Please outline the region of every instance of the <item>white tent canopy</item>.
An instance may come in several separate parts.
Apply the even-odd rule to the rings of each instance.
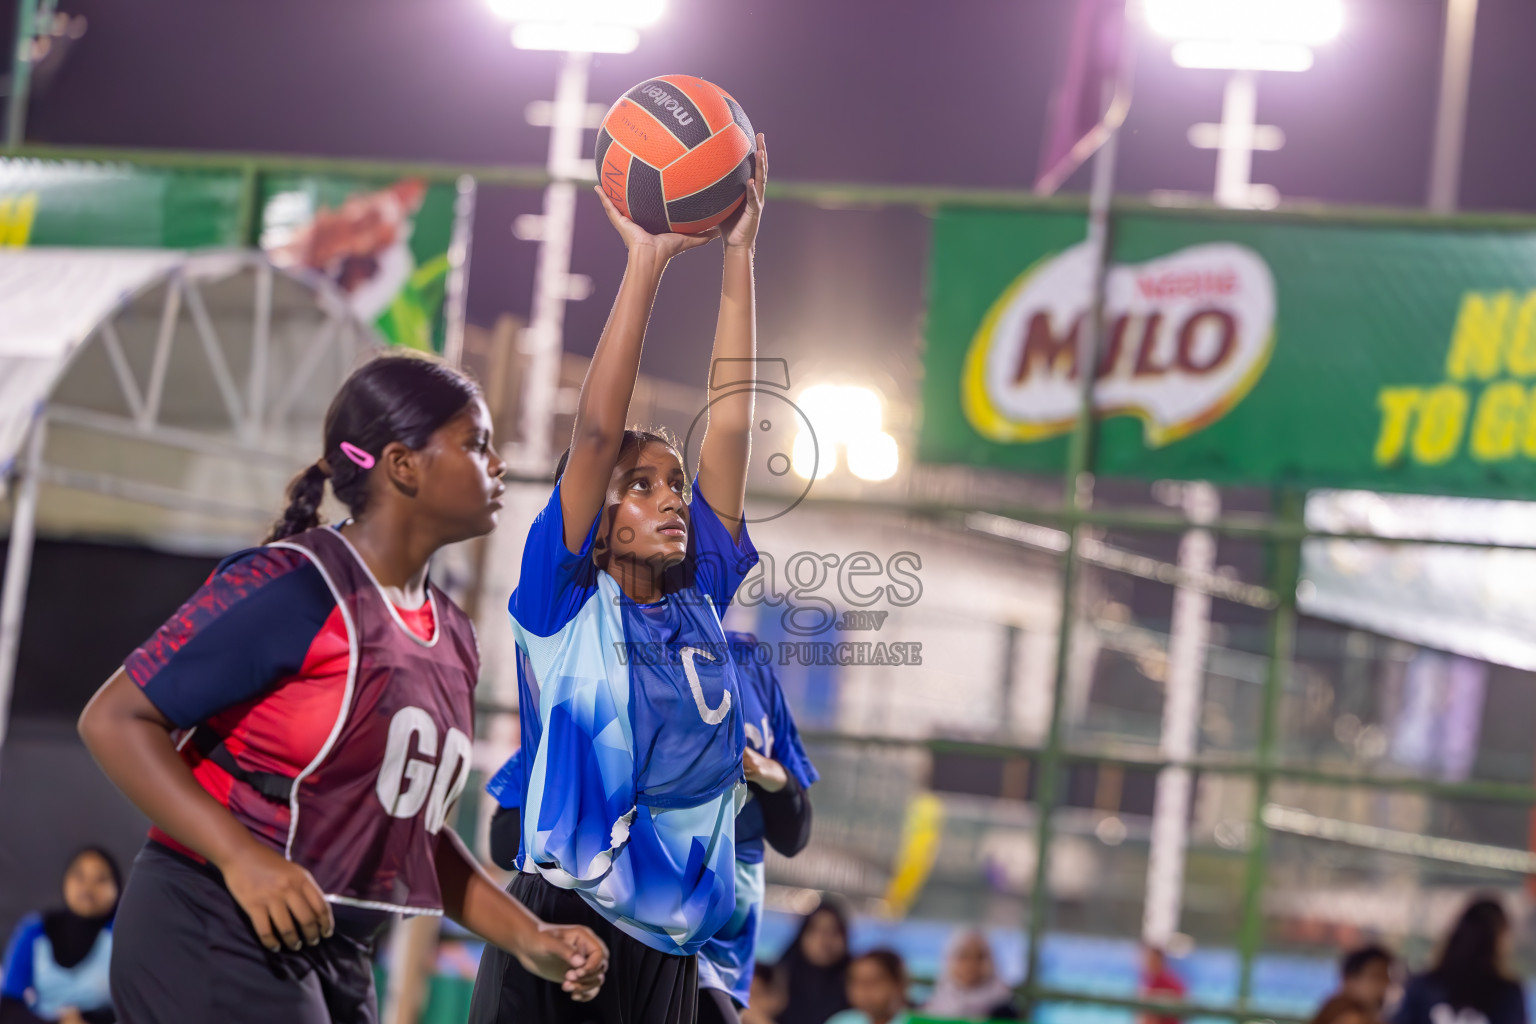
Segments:
[[[325,409],[347,372],[377,349],[378,341],[325,282],[275,271],[260,253],[33,248],[0,250],[0,494],[9,500],[10,538],[0,606],[0,746],[4,740],[34,534],[128,540],[174,550],[214,553],[256,541],[274,515],[285,482],[317,454]]]
[[[0,378],[0,474],[9,475],[32,422],[81,343],[120,305],[185,260],[184,254],[166,251],[58,250],[0,250]]]

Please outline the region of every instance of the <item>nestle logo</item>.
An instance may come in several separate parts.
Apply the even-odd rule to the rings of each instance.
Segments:
[[[1229,269],[1217,271],[1171,271],[1158,274],[1141,274],[1136,277],[1137,288],[1142,297],[1150,299],[1195,298],[1232,295],[1238,287],[1237,273]]]

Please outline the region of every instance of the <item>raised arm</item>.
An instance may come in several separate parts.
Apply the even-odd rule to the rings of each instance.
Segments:
[[[581,388],[569,456],[560,487],[565,542],[568,550],[578,553],[595,517],[601,511],[622,440],[640,359],[646,327],[665,265],[673,255],[706,244],[719,235],[716,231],[694,236],[675,234],[650,235],[620,212],[599,188],[595,188],[605,211],[628,249],[628,262],[615,304],[597,346]]]
[[[755,289],[753,275],[753,252],[763,206],[768,164],[764,135],[756,137],[755,175],[740,209],[722,225],[725,247],[721,298],[707,386],[710,399],[716,386],[744,380],[743,372],[755,355]],[[705,434],[701,444],[698,477],[703,494],[735,540],[740,540],[754,406],[752,389],[739,388],[710,405]]]

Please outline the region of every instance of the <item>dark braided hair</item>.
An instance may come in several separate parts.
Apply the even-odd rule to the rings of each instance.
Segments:
[[[387,444],[397,441],[414,450],[426,446],[431,435],[481,396],[476,382],[444,363],[428,358],[404,354],[382,356],[357,369],[342,385],[328,409],[324,426],[324,452],[322,457],[295,477],[287,489],[289,504],[266,539],[267,544],[321,525],[319,511],[327,479],[337,499],[347,506],[353,517],[361,516],[367,505],[369,471],[343,452],[343,441],[377,460]]]

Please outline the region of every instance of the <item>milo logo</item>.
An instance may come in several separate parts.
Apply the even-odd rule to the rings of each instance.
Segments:
[[[656,106],[671,113],[680,125],[690,125],[694,119],[688,107],[659,85],[651,84],[640,90],[642,95],[649,97]]]
[[[1163,446],[1214,423],[1246,395],[1266,367],[1274,338],[1275,284],[1267,264],[1255,251],[1232,243],[1193,246],[1144,264],[1113,266],[1106,279],[1105,331],[1095,369],[1094,407],[1101,416],[1128,415],[1142,419],[1147,445]],[[969,423],[983,436],[1000,442],[1030,442],[1069,431],[1075,423],[1080,392],[1078,341],[1087,316],[1094,267],[1091,250],[1083,242],[1026,270],[992,305],[970,345],[962,380],[962,404]]]

